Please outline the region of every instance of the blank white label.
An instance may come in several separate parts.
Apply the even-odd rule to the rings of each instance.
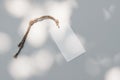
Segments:
[[[60,27],[60,29],[54,28],[51,29],[50,32],[53,39],[56,43],[62,54],[65,58],[67,61],[71,61],[73,59],[77,57],[85,52],[85,50],[81,43],[79,39],[76,35],[71,28],[72,27]]]

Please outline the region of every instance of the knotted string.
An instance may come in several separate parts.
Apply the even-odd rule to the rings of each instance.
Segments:
[[[25,42],[31,28],[33,24],[38,22],[41,21],[45,20],[46,19],[50,19],[54,21],[58,27],[59,29],[59,21],[53,17],[48,15],[44,16],[43,16],[30,21],[29,23],[29,27],[28,27],[27,31],[22,39],[22,41],[18,44],[19,50],[18,51],[14,56],[14,58],[17,58],[21,51],[24,46]]]

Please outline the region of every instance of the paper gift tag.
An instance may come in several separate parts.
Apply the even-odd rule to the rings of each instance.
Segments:
[[[84,53],[85,51],[85,50],[81,43],[79,39],[76,35],[71,28],[72,27],[60,27],[60,29],[58,29],[54,27],[52,28],[51,28],[50,32],[53,39],[56,43],[61,52],[64,57],[65,57],[66,61],[70,61],[75,58]]]

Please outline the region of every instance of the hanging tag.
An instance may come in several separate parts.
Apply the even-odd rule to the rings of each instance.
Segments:
[[[81,43],[79,39],[76,35],[71,28],[72,27],[60,27],[60,29],[54,28],[51,27],[51,28],[50,32],[53,39],[56,43],[61,52],[64,57],[65,57],[66,61],[70,61],[77,57],[85,52],[85,50]]]

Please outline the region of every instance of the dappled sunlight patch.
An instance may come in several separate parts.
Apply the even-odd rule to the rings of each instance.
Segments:
[[[47,38],[47,30],[43,23],[37,23],[33,25],[30,32],[28,36],[28,40],[27,40],[30,45],[34,47],[40,47],[41,46],[46,42]]]
[[[15,59],[10,63],[9,67],[9,71],[12,77],[16,79],[24,79],[28,78],[33,75],[34,71],[33,64],[32,64],[30,59],[29,58],[25,56],[22,56],[17,59]]]
[[[0,32],[0,54],[6,53],[10,50],[11,46],[11,39],[9,35],[3,32]]]
[[[104,8],[103,9],[104,19],[107,20],[111,19],[113,15],[113,14],[115,11],[116,6],[115,5],[111,5],[111,7],[110,5],[108,9]]]
[[[106,72],[105,79],[103,80],[120,80],[120,68],[118,67],[114,67],[112,68]]]
[[[5,5],[6,10],[13,16],[20,18],[21,17],[25,16],[29,11],[31,6],[30,5],[29,1],[27,0],[6,0]]]
[[[47,72],[48,72],[48,71],[52,66],[54,62],[54,60],[53,53],[52,55],[49,51],[45,50],[41,50],[39,51],[35,53],[33,53],[35,54],[31,56],[32,61],[36,63],[33,63],[36,70],[39,71],[39,74],[43,74]]]
[[[8,69],[11,76],[15,79],[27,79],[33,77],[31,76],[35,76],[37,75],[42,76],[44,75],[50,70],[54,63],[54,56],[49,52],[51,51],[45,50],[41,50],[37,52],[36,52],[28,57],[26,56],[20,56],[16,59],[13,59],[9,65]]]

